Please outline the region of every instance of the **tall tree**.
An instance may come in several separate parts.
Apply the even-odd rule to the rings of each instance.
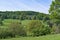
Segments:
[[[52,20],[54,23],[55,24],[57,24],[54,26],[58,27],[56,29],[57,33],[60,33],[59,28],[60,30],[60,0],[56,0],[52,1],[52,4],[51,4],[49,12],[50,12],[50,16]]]
[[[60,19],[60,0],[56,0],[52,1],[52,3],[50,7],[49,13],[51,13],[51,18],[58,19]]]

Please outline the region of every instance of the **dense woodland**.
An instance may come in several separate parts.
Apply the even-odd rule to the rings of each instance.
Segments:
[[[49,20],[49,15],[47,14],[37,12],[31,11],[4,11],[6,12],[0,11],[0,18],[5,19],[13,19],[26,20],[46,20],[44,19]]]
[[[52,1],[52,3],[49,10],[49,14],[41,13],[40,12],[35,12],[35,11],[0,11],[0,38],[8,38],[8,37],[18,37],[18,36],[21,36],[21,37],[28,37],[29,36],[35,37],[35,36],[43,36],[43,35],[48,35],[48,34],[59,34],[60,33],[60,3],[59,3],[60,1],[59,0]],[[8,28],[1,28],[1,26],[3,26],[6,27],[6,25],[3,23],[6,22],[5,20],[7,19],[10,19],[13,20],[12,22],[11,21],[9,25],[7,25],[8,26]],[[22,21],[27,20],[27,22],[24,22],[22,23]],[[14,20],[16,20],[15,22]],[[19,22],[17,20],[19,20]],[[24,25],[23,23],[25,23]],[[7,21],[9,21],[7,20]],[[27,22],[29,22],[27,23]],[[25,25],[26,24],[26,25]]]

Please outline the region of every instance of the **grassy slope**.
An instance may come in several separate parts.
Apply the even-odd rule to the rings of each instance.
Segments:
[[[11,23],[12,22],[22,22],[23,26],[24,25],[28,24],[31,20],[24,20],[20,21],[22,20],[10,19],[6,19],[3,21],[4,25],[7,25]]]
[[[8,28],[8,25],[12,22],[20,22],[20,20],[15,20],[17,19],[13,20],[15,19],[5,19],[3,22],[3,26],[0,26],[2,28]]]
[[[60,34],[55,34],[57,35],[50,35],[37,37],[23,37],[17,38],[5,39],[0,39],[3,40],[60,40]]]
[[[9,26],[8,25],[12,22],[21,22],[23,25],[27,25],[31,20],[22,20],[24,21],[13,19],[5,19],[3,22],[3,26],[0,26],[1,28],[5,28]]]

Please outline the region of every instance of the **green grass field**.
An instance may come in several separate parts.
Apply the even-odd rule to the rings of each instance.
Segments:
[[[4,25],[7,25],[11,23],[12,22],[20,22],[25,25],[29,23],[31,20],[24,20],[20,21],[22,20],[10,19],[6,19],[3,21]]]
[[[4,39],[0,39],[1,40],[60,40],[60,34],[55,34],[57,35],[49,35],[37,37],[24,37],[16,38]]]
[[[20,21],[22,20],[12,19],[5,19],[3,22],[3,26],[0,26],[2,28],[7,28],[10,23],[13,22],[20,22],[24,25],[26,26],[31,20],[24,20]]]

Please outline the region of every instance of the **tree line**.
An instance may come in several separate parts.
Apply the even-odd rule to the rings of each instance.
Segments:
[[[1,11],[0,12],[0,18],[5,19],[13,19],[26,20],[41,20],[45,19],[48,20],[49,18],[48,14],[41,13],[32,11],[3,11],[5,12]],[[47,16],[48,16],[48,17],[47,18]]]

